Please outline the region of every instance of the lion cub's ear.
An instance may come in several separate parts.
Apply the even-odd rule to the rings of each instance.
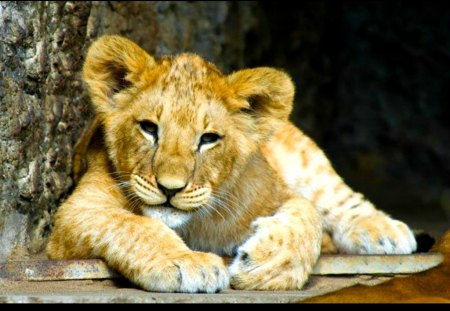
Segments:
[[[113,35],[101,37],[94,42],[89,49],[86,58],[83,68],[83,77],[89,88],[92,100],[95,106],[98,111],[104,112],[114,106],[112,96],[133,85],[139,83],[143,72],[155,64],[155,60],[141,48],[133,42],[125,38]]]
[[[247,110],[251,113],[255,114],[260,117],[268,117],[286,120],[289,116],[292,109],[295,88],[290,76],[283,72],[274,68],[260,67],[261,68],[247,69],[233,73],[227,77],[229,84],[237,95],[245,101],[239,101],[234,103],[235,107],[231,109]]]

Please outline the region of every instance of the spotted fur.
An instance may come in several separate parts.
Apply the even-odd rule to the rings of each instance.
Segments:
[[[101,125],[88,150],[88,169],[73,193],[60,207],[56,215],[55,224],[47,249],[50,258],[101,258],[126,277],[146,290],[173,292],[217,292],[231,285],[237,289],[276,290],[300,289],[306,281],[320,253],[323,232],[329,233],[334,244],[339,251],[355,253],[407,253],[414,250],[415,242],[408,227],[377,210],[361,195],[351,190],[336,173],[320,149],[298,129],[288,122],[294,95],[294,85],[286,73],[270,68],[245,69],[225,76],[213,65],[194,54],[183,54],[156,60],[131,41],[117,36],[106,36],[97,40],[89,50],[82,73]],[[218,255],[234,256],[228,269]]]
[[[416,250],[416,241],[411,231],[406,224],[390,217],[374,207],[374,205],[361,194],[352,190],[335,171],[323,152],[313,141],[292,124],[286,123],[281,129],[275,132],[270,141],[262,146],[262,151],[266,158],[283,179],[290,189],[312,202],[322,216],[324,231],[327,237],[323,240],[329,242],[321,247],[332,251],[336,248],[341,253],[364,254],[407,254]],[[331,235],[331,241],[327,236]],[[328,244],[332,241],[333,245]]]

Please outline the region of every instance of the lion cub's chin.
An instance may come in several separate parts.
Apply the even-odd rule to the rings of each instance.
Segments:
[[[192,213],[186,212],[175,208],[165,207],[143,206],[142,211],[143,215],[151,218],[159,220],[165,223],[169,227],[173,229],[178,228],[187,223],[192,217]]]

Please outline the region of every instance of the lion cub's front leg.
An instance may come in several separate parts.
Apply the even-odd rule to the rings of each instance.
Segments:
[[[320,254],[322,230],[322,226],[320,217],[310,202],[304,199],[297,197],[286,202],[273,216],[257,218],[252,224],[253,233],[247,241],[239,247],[236,257],[229,268],[232,286],[237,289],[260,290],[288,290],[301,289],[312,270]]]
[[[147,217],[136,215],[122,208],[124,204],[124,199],[108,176],[94,172],[88,172],[82,179],[80,184],[72,195],[59,209],[56,216],[54,229],[47,247],[48,256],[52,259],[101,258],[105,260],[108,265],[118,271],[132,282],[147,290],[166,292],[204,292],[213,293],[228,287],[229,283],[228,272],[222,259],[218,256],[211,253],[195,252],[189,249],[177,234],[162,222]]]
[[[228,287],[228,273],[221,257],[210,253],[196,252],[189,249],[175,233],[161,222],[135,215],[123,210],[110,208],[96,208],[85,209],[78,214],[81,219],[75,220],[66,210],[74,206],[64,205],[60,211],[57,224],[47,247],[48,256],[53,259],[92,258],[103,258],[109,266],[115,269],[131,281],[146,290],[162,292],[204,292],[213,293]],[[77,227],[70,226],[67,222],[77,223]]]

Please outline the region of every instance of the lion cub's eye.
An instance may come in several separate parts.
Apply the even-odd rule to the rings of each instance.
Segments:
[[[200,139],[199,148],[203,145],[215,143],[216,142],[222,138],[220,135],[213,133],[206,133],[202,135]]]
[[[149,121],[140,121],[139,124],[141,128],[144,132],[153,136],[156,137],[157,135],[158,130],[158,126],[154,123]]]

